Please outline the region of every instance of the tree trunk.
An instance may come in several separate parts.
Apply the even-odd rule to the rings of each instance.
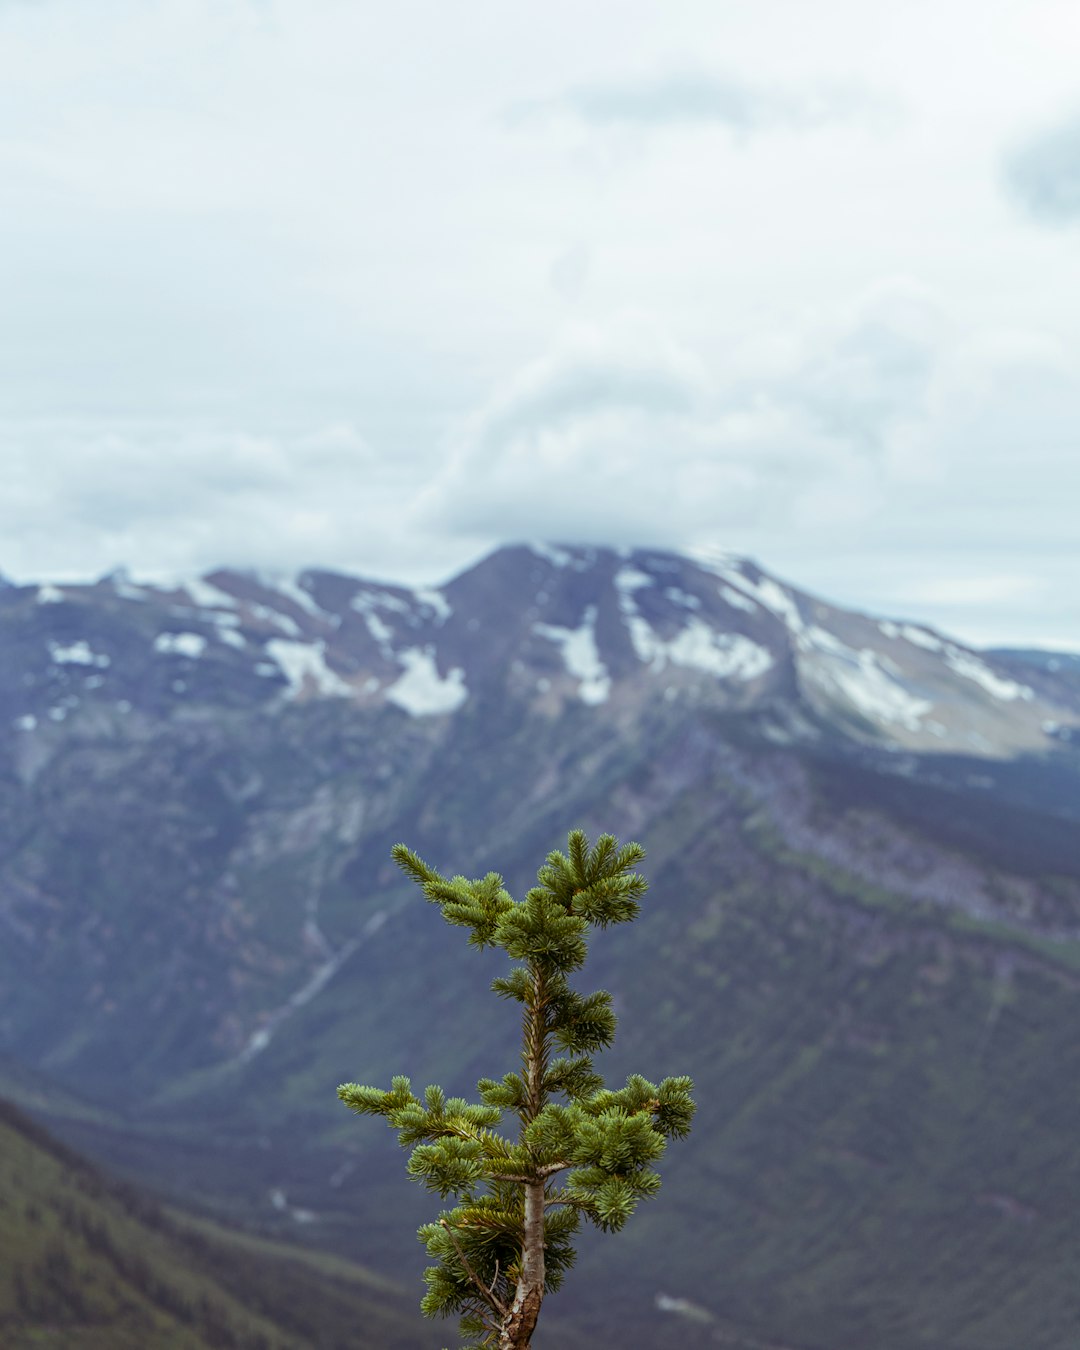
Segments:
[[[544,1235],[544,1182],[526,1184],[524,1202],[524,1220],[525,1232],[522,1256],[522,1269],[510,1310],[500,1329],[499,1350],[529,1350],[544,1294],[545,1266]]]
[[[511,1306],[500,1327],[498,1350],[529,1350],[544,1294],[545,1272],[545,1180],[540,1176],[536,1181],[524,1184],[524,1235],[520,1276]],[[545,1024],[546,989],[543,972],[536,964],[530,963],[533,983],[532,998],[524,1013],[524,1056],[526,1072],[527,1103],[522,1118],[522,1137],[528,1124],[538,1116],[544,1105],[543,1077],[546,1072],[549,1050]]]

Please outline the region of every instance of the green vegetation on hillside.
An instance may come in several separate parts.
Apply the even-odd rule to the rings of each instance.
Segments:
[[[428,1216],[424,1197],[401,1185],[393,1141],[367,1137],[333,1102],[332,1087],[363,1065],[372,1082],[402,1071],[462,1095],[514,1053],[513,1036],[459,960],[449,931],[422,921],[422,903],[381,860],[406,828],[424,857],[480,876],[497,860],[516,894],[569,819],[650,841],[651,904],[625,942],[617,929],[589,961],[620,1013],[620,1044],[599,1065],[609,1077],[677,1062],[697,1083],[703,1123],[665,1167],[664,1205],[640,1213],[610,1255],[584,1237],[578,1271],[557,1302],[597,1349],[781,1346],[813,1350],[1063,1350],[1079,1323],[1080,1171],[1077,1161],[1080,989],[1076,968],[1080,875],[1075,823],[963,789],[969,765],[937,763],[939,786],[736,736],[735,723],[656,704],[620,726],[572,706],[558,720],[466,704],[447,728],[381,715],[359,726],[335,703],[307,703],[271,720],[170,727],[111,761],[76,745],[11,802],[9,881],[40,941],[0,948],[0,971],[21,1056],[63,1085],[12,1084],[78,1148],[216,1215],[342,1252],[411,1283],[424,1264],[411,1232]],[[340,973],[284,1019],[257,1057],[241,1059],[245,1037],[307,982],[319,960],[302,942],[306,895],[318,896],[317,922],[334,949],[361,938]],[[220,779],[264,783],[230,849],[227,875],[199,841],[234,827],[220,815]],[[77,878],[52,872],[80,823],[89,835]],[[304,1226],[267,1202],[274,1187],[317,1218]],[[93,916],[51,931],[54,896]],[[153,848],[152,868],[129,872],[129,859]],[[625,1312],[613,1337],[605,1322],[614,1302]]]
[[[374,1350],[416,1350],[424,1341],[398,1288],[347,1263],[248,1238],[165,1211],[137,1191],[108,1177],[56,1141],[9,1104],[0,1102],[0,1343],[8,1350],[206,1350],[332,1350],[366,1346]]]

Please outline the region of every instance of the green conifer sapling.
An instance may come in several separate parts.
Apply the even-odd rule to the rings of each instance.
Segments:
[[[643,847],[604,834],[590,850],[583,830],[569,833],[567,856],[553,850],[523,901],[515,903],[494,871],[480,880],[446,879],[401,843],[392,856],[451,924],[468,928],[470,945],[501,947],[516,964],[491,986],[498,995],[523,1005],[522,1071],[478,1082],[481,1105],[447,1096],[435,1085],[417,1099],[407,1077],[394,1077],[390,1091],[348,1083],[337,1095],[357,1113],[384,1116],[411,1154],[407,1170],[411,1176],[455,1205],[418,1231],[432,1259],[421,1309],[428,1316],[459,1314],[467,1345],[498,1350],[528,1350],[545,1292],[557,1290],[575,1255],[573,1240],[583,1219],[606,1231],[620,1230],[641,1198],[655,1194],[661,1181],[653,1167],[670,1138],[687,1135],[694,1110],[689,1077],[667,1078],[657,1086],[634,1074],[619,1091],[606,1090],[590,1055],[612,1043],[617,1025],[608,992],[583,995],[571,989],[567,976],[584,965],[589,929],[633,920],[648,883],[631,868],[644,857]],[[517,1115],[517,1138],[508,1138],[495,1130],[505,1112]]]

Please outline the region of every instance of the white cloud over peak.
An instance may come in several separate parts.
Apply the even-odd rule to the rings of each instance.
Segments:
[[[690,69],[658,75],[653,73],[573,86],[554,96],[515,102],[507,112],[511,126],[550,117],[571,116],[590,126],[652,128],[718,125],[743,136],[773,130],[809,131],[832,123],[858,123],[879,127],[893,121],[899,112],[895,101],[850,81],[820,81],[803,87],[756,83],[728,73]]]
[[[1064,226],[1080,222],[1080,113],[1055,127],[1031,137],[1006,156],[1004,167],[1006,185],[1018,201],[1037,220],[1050,226]]]
[[[572,329],[549,355],[528,364],[462,426],[445,467],[417,503],[416,521],[466,537],[541,536],[682,548],[712,543],[753,554],[839,596],[846,588],[873,609],[875,585],[896,605],[927,606],[931,616],[961,629],[973,610],[985,621],[988,594],[1011,607],[1047,599],[1031,577],[1006,585],[995,552],[1004,532],[1042,554],[1042,567],[1061,579],[1061,622],[1073,603],[1064,581],[1075,560],[1075,502],[1080,496],[1080,462],[1071,495],[1047,491],[1059,478],[1063,440],[1080,434],[1080,369],[1038,334],[974,332],[957,321],[926,285],[903,278],[879,281],[830,320],[774,343],[759,337],[725,367],[652,334],[643,318],[604,333]],[[969,574],[964,549],[979,567],[993,566],[984,585]],[[851,576],[852,558],[875,550],[879,559]],[[894,573],[902,565],[912,582],[908,593],[897,589]],[[795,554],[814,555],[808,573]]]
[[[663,336],[640,315],[602,329],[571,328],[553,350],[513,375],[460,430],[446,468],[427,490],[417,508],[421,518],[468,533],[506,529],[533,534],[545,510],[564,520],[575,510],[574,527],[622,544],[645,538],[674,545],[724,528],[745,535],[770,523],[814,516],[828,527],[878,506],[893,477],[905,477],[911,437],[929,418],[930,390],[941,366],[944,320],[926,289],[904,280],[879,284],[831,326],[805,332],[783,346],[763,341],[732,360],[714,364]]]
[[[200,572],[218,564],[298,567],[329,562],[378,570],[383,559],[408,563],[395,544],[394,512],[407,500],[408,470],[384,466],[354,428],[339,425],[278,437],[227,429],[188,430],[170,423],[103,425],[0,422],[0,459],[4,464],[5,490],[0,496],[0,535],[6,540],[0,570],[18,579],[79,577],[127,564],[140,575]]]
[[[1029,577],[1024,591],[1001,586],[1000,631],[1080,632],[1075,574],[1080,310],[1072,301],[1075,232],[1031,223],[1074,223],[1076,63],[1069,0],[919,0],[885,9],[854,0],[754,3],[537,0],[362,6],[339,0],[49,0],[0,6],[0,341],[1,571],[29,577],[247,564],[348,566],[413,581],[438,580],[510,536],[676,545],[715,539],[843,602],[939,606],[923,615],[963,628],[971,578]]]

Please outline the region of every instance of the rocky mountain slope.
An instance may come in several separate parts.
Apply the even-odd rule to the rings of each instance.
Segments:
[[[424,1265],[412,1232],[431,1206],[406,1180],[395,1145],[339,1108],[335,1084],[405,1073],[461,1092],[513,1066],[514,1026],[485,987],[495,968],[457,943],[388,861],[399,838],[451,873],[501,871],[516,895],[573,824],[644,842],[652,887],[639,923],[601,938],[582,982],[615,992],[622,1025],[608,1072],[693,1073],[702,1105],[693,1136],[665,1170],[665,1189],[619,1239],[588,1246],[561,1302],[596,1345],[781,1345],[801,1350],[1057,1347],[1080,1311],[1070,1272],[1080,1245],[1080,1178],[1072,1146],[1080,1066],[1074,1032],[1080,976],[1080,689],[1070,662],[975,651],[915,623],[847,613],[781,583],[745,560],[534,545],[502,549],[436,592],[312,571],[293,579],[226,572],[164,588],[113,575],[94,585],[0,590],[0,1047],[19,1061],[8,1086],[86,1150],[233,1218],[367,1259],[408,1282]],[[25,1073],[62,1089],[28,1091]]]
[[[415,718],[446,715],[496,696],[554,716],[571,700],[626,716],[651,697],[696,698],[714,708],[745,712],[784,702],[810,716],[774,730],[774,737],[816,738],[815,715],[853,739],[897,750],[997,758],[1050,751],[1080,735],[1080,698],[1070,657],[1040,661],[1031,653],[981,654],[916,623],[880,620],[836,608],[775,580],[748,560],[535,545],[502,550],[440,589],[409,589],[313,570],[294,578],[222,571],[167,587],[138,585],[117,573],[92,586],[7,587],[1,599],[5,639],[0,684],[4,721],[20,735],[22,773],[32,775],[47,752],[49,723],[91,736],[120,718],[195,716],[197,708],[279,708],[284,702],[339,697],[359,712],[398,708]]]

